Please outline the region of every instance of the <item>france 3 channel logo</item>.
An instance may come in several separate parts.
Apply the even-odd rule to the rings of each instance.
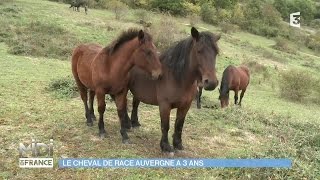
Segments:
[[[50,143],[48,144],[38,142],[34,139],[33,138],[31,144],[27,145],[27,148],[23,143],[19,143],[19,149],[18,147],[19,155],[19,167],[22,168],[53,168],[53,139],[50,139]]]
[[[300,27],[300,19],[301,17],[300,12],[294,12],[296,13],[291,13],[290,16],[290,26],[295,27],[301,28]]]

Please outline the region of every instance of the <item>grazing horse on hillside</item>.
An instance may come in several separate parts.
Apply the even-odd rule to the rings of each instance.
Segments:
[[[230,65],[224,70],[220,87],[219,91],[220,95],[219,98],[221,105],[222,108],[227,107],[229,104],[229,91],[232,90],[235,92],[234,99],[234,103],[237,104],[238,102],[238,93],[241,89],[242,90],[241,92],[239,104],[241,106],[242,99],[243,97],[250,80],[250,75],[249,70],[246,66],[242,66],[236,67],[232,65]]]
[[[136,66],[130,72],[129,88],[133,95],[133,107],[131,117],[132,127],[140,126],[137,115],[139,102],[141,101],[147,104],[155,105],[159,106],[161,125],[162,137],[160,142],[160,146],[163,152],[174,152],[168,141],[168,136],[170,113],[172,109],[177,108],[177,112],[173,137],[173,146],[175,149],[182,150],[183,148],[181,136],[184,122],[187,113],[195,96],[197,88],[197,80],[201,78],[205,90],[214,90],[218,84],[215,67],[218,50],[217,42],[221,37],[209,32],[198,32],[197,28],[192,27],[191,32],[191,37],[182,40],[168,49],[160,55],[160,59],[162,66],[163,75],[160,80],[155,81],[149,78],[146,73]]]
[[[80,8],[81,6],[84,7],[86,15],[88,10],[86,3],[87,5],[86,1],[76,0],[77,1],[72,1],[71,4],[72,5],[68,8],[73,8],[73,11],[77,11],[80,12]]]
[[[135,29],[130,29],[127,31],[122,33],[118,38],[105,48],[95,44],[86,44],[80,45],[73,50],[72,61],[72,71],[85,107],[85,116],[87,120],[87,125],[92,127],[94,118],[95,120],[93,105],[94,96],[97,96],[99,116],[99,134],[101,138],[104,138],[106,133],[104,126],[103,115],[105,111],[105,94],[109,94],[114,96],[118,112],[119,118],[125,110],[126,112],[127,102],[126,96],[128,91],[123,91],[127,88],[129,77],[129,71],[135,65],[141,68],[148,73],[148,77],[151,75],[153,79],[158,79],[161,75],[162,71],[160,62],[157,54],[157,50],[149,34]],[[121,129],[120,132],[124,137],[128,137],[126,130],[131,127],[120,118]],[[89,90],[89,108],[87,102],[88,99],[87,94]]]

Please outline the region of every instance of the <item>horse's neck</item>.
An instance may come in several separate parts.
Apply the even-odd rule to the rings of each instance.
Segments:
[[[184,76],[183,80],[187,86],[192,86],[197,80],[201,79],[201,77],[199,73],[198,74],[196,65],[193,64],[192,58],[191,58],[189,63],[189,67],[186,73],[185,74],[185,78]]]
[[[230,78],[227,77],[223,78],[223,79],[221,83],[221,86],[220,91],[221,89],[221,94],[224,95],[228,93],[229,91],[229,79]]]
[[[127,74],[133,66],[133,60],[132,55],[139,45],[138,39],[136,38],[132,39],[134,40],[129,41],[121,46],[112,56],[114,56],[110,58],[112,59],[111,65],[112,69],[111,71],[120,76],[122,75],[123,76],[127,75]]]

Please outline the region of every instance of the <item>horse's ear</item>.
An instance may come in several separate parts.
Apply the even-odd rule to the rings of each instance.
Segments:
[[[200,37],[198,30],[196,28],[192,27],[191,30],[191,34],[193,38],[197,41],[199,40],[199,35]]]
[[[217,34],[219,35],[215,35],[215,40],[216,42],[220,40],[221,36],[221,34]]]
[[[143,30],[140,30],[138,34],[138,38],[140,43],[142,44],[144,41],[144,34]]]

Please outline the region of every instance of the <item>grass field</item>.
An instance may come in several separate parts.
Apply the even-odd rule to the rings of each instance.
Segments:
[[[183,132],[184,151],[176,153],[174,157],[219,158],[290,158],[293,162],[292,169],[263,168],[257,169],[232,168],[228,169],[86,169],[57,169],[57,159],[66,157],[125,158],[133,157],[146,158],[166,157],[160,150],[159,143],[161,135],[158,107],[142,104],[140,108],[140,120],[142,127],[129,133],[132,144],[126,145],[121,143],[118,119],[114,103],[108,101],[105,116],[106,129],[109,137],[103,140],[99,139],[97,123],[92,127],[86,127],[82,102],[79,96],[72,98],[59,98],[47,89],[52,80],[71,76],[70,58],[71,50],[75,43],[94,42],[106,45],[124,29],[131,27],[140,27],[132,10],[122,21],[116,21],[110,11],[89,9],[89,14],[73,12],[68,5],[36,0],[18,0],[0,5],[0,146],[0,179],[151,179],[320,179],[320,105],[308,99],[304,102],[293,102],[280,97],[278,84],[279,72],[291,69],[298,69],[310,72],[315,77],[319,77],[320,58],[303,48],[295,55],[277,51],[270,47],[275,44],[274,40],[242,32],[223,34],[219,44],[221,51],[217,61],[219,79],[226,65],[255,61],[267,68],[268,76],[260,72],[253,72],[251,83],[244,98],[242,108],[233,106],[223,110],[219,109],[218,91],[204,92],[203,105],[211,108],[195,109],[195,102],[187,116]],[[42,142],[49,142],[50,137],[54,139],[55,169],[20,169],[18,165],[18,145],[21,141],[29,144],[33,137]],[[187,18],[176,18],[179,28],[188,36],[190,27],[183,25],[189,22]],[[31,39],[42,38],[38,41],[44,43],[41,49],[27,49],[34,45],[27,44]],[[219,33],[220,29],[200,22],[197,26]],[[152,21],[159,21],[163,16],[154,14]],[[171,126],[174,127],[175,110],[171,114]],[[48,33],[37,32],[37,27],[46,28]],[[23,55],[14,55],[24,48]],[[53,26],[59,33],[50,31]],[[303,66],[311,61],[313,66]],[[53,48],[61,45],[61,49]],[[169,138],[173,132],[171,128]],[[22,42],[17,45],[17,40]],[[45,49],[52,47],[52,50]]]

